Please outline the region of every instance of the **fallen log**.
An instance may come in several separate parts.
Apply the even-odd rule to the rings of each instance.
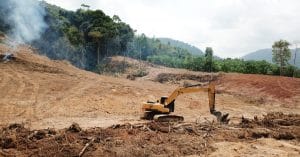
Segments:
[[[85,147],[82,149],[78,156],[81,157],[82,157],[82,156],[85,152],[86,149],[94,142],[95,138],[93,138],[87,143],[86,143]]]

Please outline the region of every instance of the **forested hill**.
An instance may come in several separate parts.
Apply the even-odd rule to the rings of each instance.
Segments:
[[[69,11],[54,5],[50,5],[44,1],[29,1],[32,3],[23,3],[23,1],[8,0],[0,4],[0,32],[18,34],[23,32],[12,32],[20,30],[14,28],[23,28],[22,24],[17,21],[11,22],[14,20],[19,20],[34,23],[37,27],[41,23],[46,24],[45,30],[41,31],[41,34],[38,34],[39,38],[25,43],[30,44],[39,50],[39,52],[53,59],[64,59],[69,61],[78,67],[93,71],[97,69],[103,58],[115,55],[125,55],[134,58],[139,58],[145,60],[154,60],[160,60],[160,62],[171,61],[170,65],[175,65],[174,57],[181,59],[181,60],[190,55],[189,51],[182,48],[161,43],[158,39],[153,38],[149,38],[143,34],[139,35],[135,34],[132,28],[127,24],[123,22],[119,16],[110,17],[100,10],[91,10],[87,8],[82,8],[75,11]],[[22,10],[25,13],[31,12],[33,17],[39,13],[44,15],[40,18],[44,20],[31,20],[37,18],[22,16]],[[20,9],[20,5],[30,5],[27,11]],[[16,19],[9,19],[16,14],[20,16]],[[37,32],[32,32],[32,29],[27,29],[28,33],[26,35]]]
[[[134,35],[133,29],[127,24],[121,21],[118,16],[110,17],[108,16],[100,10],[95,10],[79,9],[76,11],[69,11],[54,5],[49,4],[44,1],[31,1],[25,4],[30,4],[29,9],[23,13],[33,12],[33,15],[40,16],[44,20],[37,20],[34,17],[25,19],[22,15],[18,17],[20,21],[27,20],[28,23],[35,23],[35,25],[39,25],[43,22],[46,26],[35,40],[25,41],[26,44],[30,44],[39,50],[39,52],[47,56],[52,59],[62,59],[67,60],[78,67],[90,70],[94,69],[103,57],[111,55],[118,55],[127,50],[130,42],[133,41]],[[17,16],[23,11],[18,8],[19,3],[23,4],[23,3],[13,0],[7,0],[5,5],[0,5],[0,21],[5,21],[0,24],[0,31],[4,32],[14,38],[13,34],[18,34],[18,27],[25,27],[17,21],[11,21],[10,17]],[[37,33],[30,30],[30,29],[26,29],[30,33]]]
[[[179,47],[183,49],[184,49],[188,50],[191,54],[196,55],[202,55],[204,54],[203,51],[202,51],[198,48],[187,43],[180,41],[169,38],[157,38],[164,44],[168,44],[172,46]]]
[[[253,60],[257,61],[264,60],[268,62],[272,63],[272,49],[260,49],[262,50],[258,50],[254,52],[248,54],[242,57],[242,59],[247,60]],[[295,49],[291,49],[291,59],[289,61],[290,64],[293,65],[294,65],[295,52]],[[300,49],[297,49],[297,54],[298,56],[296,58],[296,66],[299,67],[300,67]]]

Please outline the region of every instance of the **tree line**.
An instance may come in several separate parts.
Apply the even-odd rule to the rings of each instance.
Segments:
[[[288,47],[287,41],[281,40],[273,43],[273,61],[275,64],[268,62],[264,60],[260,61],[256,61],[252,60],[248,61],[242,59],[234,58],[229,58],[221,59],[213,56],[213,50],[210,46],[206,48],[204,56],[193,56],[187,51],[182,50],[180,51],[174,51],[175,50],[180,50],[180,49],[175,48],[171,54],[164,51],[159,51],[160,53],[151,54],[146,57],[141,58],[153,63],[170,67],[179,68],[183,68],[195,71],[216,72],[232,72],[250,74],[278,75],[286,76],[291,77],[300,77],[300,69],[294,66],[289,64],[288,61],[290,58],[290,50]],[[142,50],[141,53],[145,53]]]
[[[39,52],[46,55],[50,58],[55,59],[64,59],[69,61],[74,65],[81,68],[92,71],[98,71],[99,65],[104,58],[116,55],[120,55],[148,61],[157,64],[177,68],[183,68],[196,71],[217,72],[221,71],[228,72],[275,75],[294,76],[299,77],[299,69],[290,65],[285,61],[290,57],[290,52],[288,48],[289,44],[284,41],[280,41],[273,44],[273,59],[276,64],[272,64],[265,61],[245,61],[241,59],[233,59],[231,58],[221,59],[214,57],[212,48],[208,47],[205,51],[205,55],[201,56],[197,56],[193,55],[186,49],[162,43],[159,39],[147,37],[145,34],[136,34],[134,30],[117,16],[110,17],[100,10],[90,10],[88,5],[81,5],[84,7],[75,11],[69,11],[53,5],[48,4],[44,1],[36,1],[45,8],[46,12],[44,19],[48,26],[45,32],[42,34],[40,39],[34,41],[30,44],[40,50]],[[5,32],[10,32],[10,26],[5,20],[9,17],[6,13],[5,9],[0,8],[0,31]]]
[[[205,55],[199,56],[191,55],[186,49],[182,49],[177,47],[173,47],[167,44],[165,45],[158,40],[154,38],[151,39],[142,34],[141,36],[135,36],[135,43],[136,45],[134,50],[130,51],[129,57],[145,60],[157,64],[170,67],[187,69],[195,71],[214,72],[232,72],[250,74],[277,75],[292,77],[300,77],[300,69],[288,63],[291,56],[291,52],[289,48],[290,43],[284,40],[280,40],[275,42],[272,46],[273,56],[273,63],[270,63],[264,60],[260,61],[256,61],[252,60],[247,61],[242,59],[234,58],[229,58],[221,59],[213,56],[213,50],[211,47],[207,47],[205,51]],[[139,58],[139,54],[141,55]]]

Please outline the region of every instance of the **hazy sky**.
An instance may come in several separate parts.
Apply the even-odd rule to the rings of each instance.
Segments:
[[[249,52],[264,48],[270,48],[275,40],[284,39],[293,42],[300,39],[300,0],[45,0],[48,2],[70,10],[75,10],[79,8],[82,3],[92,6],[92,9],[100,9],[110,16],[117,15],[125,22],[129,24],[140,33],[144,33],[150,37],[167,37],[186,42],[198,47],[203,50],[208,46],[213,47],[216,55],[223,57],[240,57]]]

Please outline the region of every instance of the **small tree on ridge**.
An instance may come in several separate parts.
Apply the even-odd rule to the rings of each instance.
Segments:
[[[275,44],[272,45],[273,59],[272,57],[273,62],[279,65],[280,67],[280,75],[284,74],[283,73],[283,68],[287,65],[289,60],[291,57],[291,52],[289,48],[290,43],[288,41],[284,40],[280,40],[273,43]]]

